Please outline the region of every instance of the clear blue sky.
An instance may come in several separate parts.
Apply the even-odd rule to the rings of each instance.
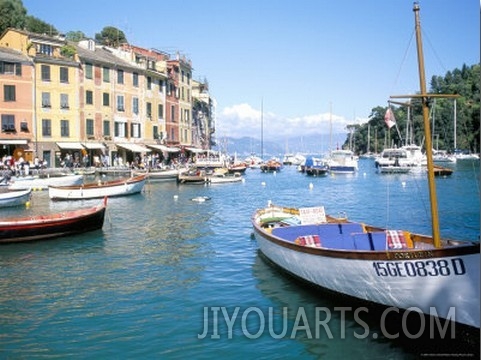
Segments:
[[[147,48],[154,48],[173,53],[178,51],[192,60],[194,70],[193,79],[208,79],[211,95],[216,101],[217,137],[260,136],[261,103],[265,138],[315,132],[328,133],[331,117],[334,132],[343,131],[347,123],[367,121],[373,107],[386,105],[390,95],[415,93],[419,88],[414,31],[413,1],[409,0],[196,0],[159,1],[87,0],[73,2],[62,0],[22,0],[29,14],[50,23],[63,33],[80,30],[92,38],[106,26],[114,26],[122,30],[130,43]],[[446,72],[462,66],[480,63],[480,5],[478,0],[419,0],[427,79],[434,75],[444,76]]]

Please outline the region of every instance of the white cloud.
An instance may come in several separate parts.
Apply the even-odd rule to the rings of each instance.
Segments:
[[[261,124],[263,124],[263,133],[265,139],[274,139],[278,137],[284,137],[298,136],[308,134],[329,134],[332,125],[332,133],[347,133],[346,125],[351,124],[353,121],[342,116],[328,113],[324,113],[308,115],[303,115],[295,117],[284,117],[274,113],[254,108],[249,104],[245,103],[224,108],[216,114],[216,135],[238,138],[246,136],[256,138],[260,138],[261,134]],[[361,119],[356,119],[356,123],[361,123]]]

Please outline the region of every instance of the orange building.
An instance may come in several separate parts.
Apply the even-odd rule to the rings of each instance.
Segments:
[[[16,50],[7,48],[0,48],[0,86],[1,90],[0,105],[1,122],[0,143],[0,158],[7,156],[13,156],[17,159],[21,156],[28,161],[33,161],[32,157],[33,143],[35,134],[34,132],[32,111],[33,105],[33,64],[27,56]]]

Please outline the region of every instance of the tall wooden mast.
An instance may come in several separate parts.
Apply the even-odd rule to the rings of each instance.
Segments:
[[[441,246],[437,198],[434,173],[433,153],[429,115],[429,105],[432,98],[440,97],[447,98],[459,97],[459,95],[433,94],[428,94],[426,88],[424,61],[421,31],[420,18],[419,13],[420,9],[419,4],[415,1],[413,9],[415,16],[415,28],[417,48],[418,64],[420,87],[420,94],[414,95],[409,95],[391,96],[391,98],[419,98],[422,103],[422,109],[424,128],[428,176],[428,182],[430,197],[433,242],[436,247],[441,247]]]
[[[421,29],[419,12],[420,8],[418,3],[414,3],[415,25],[418,60],[420,88],[420,93],[422,104],[422,108],[425,136],[426,154],[427,158],[428,176],[428,181],[430,197],[432,224],[432,232],[434,244],[436,247],[440,247],[440,235],[438,211],[436,188],[435,184],[432,145],[430,124],[429,117],[429,100],[426,87],[423,50],[421,34]]]

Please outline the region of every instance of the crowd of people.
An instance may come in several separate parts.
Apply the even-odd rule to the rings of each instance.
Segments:
[[[186,166],[195,161],[195,156],[189,157],[183,152],[174,156],[167,156],[157,153],[149,153],[144,155],[136,154],[130,161],[126,161],[116,153],[111,161],[107,154],[99,154],[93,155],[91,159],[88,153],[84,152],[80,153],[73,153],[67,152],[59,160],[60,168],[69,169],[95,167],[128,167],[134,169],[152,169],[169,168],[181,166]],[[16,159],[11,155],[4,155],[1,160],[0,169],[3,173],[8,173],[11,175],[20,176],[27,175],[34,170],[46,169],[49,166],[47,161],[36,156],[32,162],[26,161],[22,155]]]
[[[4,155],[1,160],[0,169],[9,173],[16,176],[23,175],[28,175],[31,169],[39,170],[47,168],[47,162],[36,157],[34,159],[33,163],[25,160],[23,156],[19,156],[17,160],[13,155]]]

